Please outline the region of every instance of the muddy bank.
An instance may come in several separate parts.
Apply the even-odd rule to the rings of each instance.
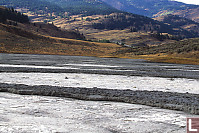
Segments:
[[[20,84],[9,84],[1,83],[0,86],[0,92],[7,92],[16,94],[27,95],[53,96],[60,97],[73,98],[83,100],[104,101],[109,101],[122,102],[136,104],[148,105],[149,106],[158,107],[166,109],[177,110],[187,112],[189,113],[198,115],[199,113],[199,95],[195,94],[183,93],[163,92],[159,91],[144,91],[122,90],[107,89],[93,88],[77,88],[67,87],[45,86],[31,86]]]

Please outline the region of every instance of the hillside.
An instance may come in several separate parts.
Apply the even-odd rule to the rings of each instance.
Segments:
[[[153,19],[139,15],[124,13],[115,13],[104,17],[103,19],[98,19],[100,20],[96,23],[93,23],[93,28],[98,29],[109,29],[107,30],[120,29],[131,28],[132,32],[144,31],[154,33],[152,32],[159,33],[167,33],[173,35],[177,35],[187,37],[194,37],[198,36],[190,32],[186,31],[182,29],[176,29],[176,26],[174,25],[169,25],[162,23],[158,21],[154,21]]]
[[[74,15],[79,14],[86,15],[105,14],[109,14],[115,12],[122,12],[101,1],[97,0],[51,0],[36,0],[32,1],[28,0],[1,0],[0,2],[0,6],[1,5],[8,7],[12,7],[19,10],[21,12],[28,14],[31,18],[32,19],[36,17],[45,19],[50,20],[54,19],[58,17],[65,18],[69,17],[70,15]]]
[[[62,30],[52,24],[36,23],[30,23],[29,20],[28,16],[25,15],[21,13],[16,11],[12,8],[10,9],[0,6],[0,22],[4,24],[17,27],[24,30],[24,31],[31,32],[36,34],[45,35],[56,37],[66,38],[77,39],[81,39],[81,40],[85,39],[85,37],[77,31],[72,31]],[[8,28],[6,29],[11,31],[13,31]],[[17,31],[16,34],[18,34]],[[6,27],[5,25],[4,27]]]
[[[138,45],[156,45],[160,44],[165,43],[172,40],[177,40],[181,39],[185,37],[189,38],[190,37],[197,37],[198,35],[193,32],[195,30],[185,30],[185,29],[170,25],[157,21],[154,20],[144,16],[127,13],[113,13],[109,15],[95,15],[83,17],[81,15],[77,15],[71,16],[71,19],[64,19],[64,18],[53,21],[55,25],[62,28],[63,29],[71,30],[72,29],[78,29],[88,40],[104,42],[111,42],[121,44],[126,44],[130,46],[133,45],[133,46]],[[157,34],[161,32],[161,35]]]
[[[98,43],[94,43],[78,40],[62,38],[47,36],[37,34],[29,32],[26,31],[21,29],[14,26],[10,26],[3,24],[0,23],[0,52],[3,53],[17,53],[38,54],[50,54],[69,55],[90,56],[111,56],[111,53],[116,52],[117,49],[122,47],[115,44]]]
[[[187,4],[180,2],[168,0],[102,0],[111,6],[123,11],[129,12],[150,17],[158,17],[164,15],[171,14],[178,15],[182,17],[185,17],[194,21],[199,22],[199,6],[197,5],[193,5]]]
[[[178,41],[172,43],[168,43],[161,45],[145,48],[131,48],[123,50],[117,51],[115,54],[120,57],[123,56],[125,57],[144,59],[155,62],[178,63],[176,64],[192,64],[199,65],[199,38],[195,38],[191,39],[186,39],[179,41]]]
[[[180,17],[176,15],[174,15],[168,14],[170,15],[161,16],[154,19],[157,20],[169,25],[171,25],[176,28],[181,29],[183,29],[187,31],[191,31],[192,34],[195,34],[195,36],[199,36],[199,23],[196,22],[189,19],[183,18],[185,17]]]
[[[44,54],[53,54],[70,55],[93,56],[111,56],[114,51],[115,53],[118,49],[122,49],[122,47],[115,44],[99,43],[93,43],[85,41],[83,41],[84,37],[84,36],[79,33],[77,32],[79,31],[73,31],[61,30],[53,25],[54,24],[34,23],[21,23],[21,18],[18,22],[18,20],[14,21],[16,19],[10,20],[9,18],[10,14],[14,18],[18,18],[18,15],[19,14],[21,14],[20,16],[19,17],[23,16],[24,18],[28,17],[20,13],[15,12],[17,11],[13,11],[3,7],[1,7],[1,14],[4,18],[5,21],[1,22],[0,23],[0,52],[3,53],[11,53]],[[75,40],[77,39],[83,39],[81,40]],[[7,16],[5,19],[5,14]],[[74,39],[69,39],[69,38],[73,38]]]
[[[22,13],[18,12],[13,9],[10,9],[0,6],[0,22],[5,23],[7,23],[7,20],[16,21],[14,22],[28,23],[29,21],[28,16],[23,15]]]
[[[24,8],[30,10],[30,11],[42,14],[55,12],[60,13],[58,12],[63,12],[63,9],[60,7],[54,4],[51,4],[50,2],[38,0],[1,0],[0,2],[0,6],[1,5],[8,7],[12,7],[16,9],[17,8]]]
[[[4,21],[0,22],[0,52],[5,53],[16,53],[39,54],[49,54],[68,55],[89,56],[108,57],[131,58],[140,58],[155,61],[191,64],[199,64],[198,57],[199,53],[198,46],[198,39],[191,39],[180,41],[176,41],[171,34],[186,35],[182,33],[190,33],[187,27],[194,24],[197,25],[197,23],[177,16],[171,15],[159,18],[159,22],[143,16],[126,13],[113,13],[109,15],[95,15],[83,17],[80,15],[71,16],[73,20],[61,18],[53,22],[55,24],[33,23],[27,22],[25,21],[21,22],[26,16],[21,13],[17,12],[12,9],[1,7],[1,15]],[[84,41],[84,35],[94,40]],[[75,29],[75,31],[63,30],[64,29]],[[62,30],[54,25],[62,26]],[[166,33],[157,33],[160,32],[170,32],[170,34]],[[95,24],[100,24],[97,28]],[[165,29],[168,31],[160,31]],[[84,32],[83,36],[80,32]],[[13,16],[10,19],[9,16]],[[83,39],[81,40],[75,40],[77,39]]]
[[[173,13],[174,15],[178,15],[182,17],[184,17],[197,22],[199,23],[199,7],[191,9],[180,10]]]
[[[44,1],[50,2],[59,6],[63,8],[65,12],[67,12],[71,15],[75,15],[79,14],[88,15],[105,14],[110,14],[116,12],[122,12],[112,7],[104,2],[103,2],[99,0],[41,0]]]

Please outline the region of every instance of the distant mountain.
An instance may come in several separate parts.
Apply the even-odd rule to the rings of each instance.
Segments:
[[[199,7],[198,5],[194,5],[186,4],[184,3],[171,0],[101,0],[114,7],[120,10],[128,12],[146,16],[151,17],[158,17],[162,15],[173,14],[179,15],[183,17],[186,17],[190,19],[194,20],[198,17],[199,19]],[[196,15],[192,16],[193,12]]]
[[[96,29],[102,29],[102,30],[106,29],[110,30],[117,29],[124,29],[129,28],[133,32],[137,31],[141,31],[155,33],[168,33],[168,34],[181,36],[183,38],[198,37],[198,33],[196,33],[191,30],[186,30],[182,28],[176,27],[172,25],[168,25],[161,22],[155,21],[150,18],[144,16],[138,15],[133,14],[118,10],[119,9],[132,9],[132,7],[135,9],[136,13],[145,13],[149,15],[157,12],[158,10],[163,9],[173,10],[181,9],[187,9],[187,5],[179,2],[164,0],[158,1],[160,0],[136,0],[132,1],[126,0],[94,0],[33,0],[35,1],[29,0],[2,0],[0,3],[1,5],[5,5],[8,7],[21,8],[19,9],[27,11],[26,14],[36,18],[39,22],[43,21],[45,22],[58,20],[62,18],[66,20],[70,20],[69,24],[74,21],[76,22],[80,21],[84,21],[84,16],[101,15],[105,15],[105,17],[98,17],[96,21],[92,23],[92,27]],[[123,4],[120,8],[116,9],[105,3],[106,1],[110,4],[115,1],[115,5],[119,2]],[[189,8],[194,8],[195,6],[188,4]],[[81,18],[76,20],[76,17],[70,15],[75,15]]]
[[[92,15],[99,14],[109,14],[115,12],[122,12],[116,9],[117,8],[112,7],[104,2],[99,0],[43,0],[41,1],[45,1],[53,3],[63,8],[64,10],[64,11],[68,12],[73,15],[78,14]]]
[[[106,44],[84,41],[84,36],[77,31],[72,31],[62,30],[53,25],[54,24],[34,23],[25,21],[21,21],[28,17],[12,9],[5,8],[0,6],[0,53],[15,53],[38,54],[54,54],[58,55],[59,54],[63,55],[96,56],[112,56],[112,53],[116,52],[118,48],[121,48],[121,46],[114,44]]]
[[[167,15],[156,18],[155,19],[169,25],[171,25],[177,29],[183,29],[188,31],[191,32],[197,36],[199,36],[199,23],[196,22],[189,19],[187,19],[182,17],[176,16],[178,15],[174,15],[168,14],[170,15]]]
[[[173,13],[174,15],[178,15],[182,17],[184,17],[190,19],[199,23],[199,5],[197,8],[189,9],[179,10]]]
[[[81,14],[86,15],[105,14],[109,14],[115,12],[122,12],[109,5],[104,2],[97,0],[2,0],[0,1],[0,5],[2,5],[7,7],[20,8],[24,8],[29,10],[40,14],[55,13],[55,15],[64,16],[66,13],[66,11],[68,15],[72,15]]]
[[[163,15],[172,14],[177,15],[199,22],[199,5],[194,5],[186,4],[184,3],[171,0],[1,0],[0,5],[3,5],[7,7],[19,8],[26,9],[35,13],[38,15],[54,14],[49,18],[53,18],[52,16],[54,15],[62,17],[66,17],[70,15],[75,15],[80,14],[88,16],[88,15],[105,14],[128,12],[132,13],[146,16],[151,17],[158,17]]]
[[[162,22],[156,21],[150,18],[144,16],[132,14],[130,13],[115,13],[106,16],[95,23],[93,23],[93,27],[97,29],[104,29],[113,30],[117,29],[122,30],[128,28],[129,28],[130,31],[135,32],[141,31],[155,33],[167,33],[172,35],[176,35],[187,38],[197,37],[199,36],[199,32],[195,32],[194,30],[188,30],[184,28],[183,27],[183,26],[194,24],[198,26],[199,26],[199,24],[190,20],[186,19],[183,19],[179,17],[173,17],[173,18],[169,16],[169,18],[165,18]],[[186,22],[183,21],[187,20],[186,21]]]
[[[16,9],[17,8],[25,8],[30,10],[30,11],[42,13],[56,12],[60,13],[58,12],[64,12],[64,10],[60,7],[54,4],[51,4],[50,2],[38,0],[1,0],[0,2],[0,6],[1,5],[8,7],[12,7]]]

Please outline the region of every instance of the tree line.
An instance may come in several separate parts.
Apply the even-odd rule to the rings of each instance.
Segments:
[[[28,23],[29,21],[29,20],[28,16],[25,15],[21,13],[16,11],[16,10],[13,9],[15,8],[0,8],[0,22],[1,22],[5,23],[7,20],[11,20],[17,22],[24,23]]]

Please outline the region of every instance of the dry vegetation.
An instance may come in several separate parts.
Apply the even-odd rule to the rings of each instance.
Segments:
[[[141,59],[145,59],[149,61],[156,62],[174,63],[175,64],[190,64],[199,65],[199,59],[194,57],[192,58],[189,53],[185,54],[188,56],[186,58],[185,55],[181,54],[182,55],[176,54],[159,54],[149,55],[145,55],[131,56],[132,58],[139,59],[137,58]],[[199,52],[196,53],[199,54]]]
[[[130,48],[122,47],[118,45],[111,43],[101,43],[78,40],[62,38],[47,36],[49,35],[42,35],[29,32],[23,30],[14,26],[10,26],[2,24],[0,26],[0,53],[15,53],[38,54],[43,54],[66,55],[88,56],[105,57],[129,58],[136,58],[150,60],[148,61],[161,62],[177,63],[186,64],[194,64],[199,65],[199,50],[197,46],[199,46],[199,39],[190,39],[168,44],[166,44],[154,47],[142,48]],[[107,31],[107,38],[109,32],[118,32],[116,31]],[[126,31],[121,31],[124,32]],[[119,38],[119,33],[118,36]]]
[[[50,54],[69,55],[90,56],[112,56],[111,52],[112,53],[115,52],[119,49],[123,48],[115,44],[107,43],[109,44],[103,43],[96,43],[88,42],[80,40],[68,39],[53,37],[41,35],[39,35],[22,30],[17,28],[13,26],[8,26],[1,24],[0,27],[0,38],[0,52],[7,53],[18,53],[39,54]],[[2,29],[6,29],[6,31],[4,30]]]
[[[104,16],[100,15],[82,17],[77,15],[72,17],[69,19],[57,19],[54,24],[65,29],[72,29],[77,31],[63,31],[51,24],[32,23],[28,24],[24,24],[18,23],[17,26],[9,25],[0,23],[0,53],[14,53],[37,54],[43,54],[66,55],[88,56],[107,57],[130,58],[138,58],[158,62],[180,63],[185,64],[195,64],[199,65],[199,39],[192,39],[180,41],[179,42],[175,41],[168,40],[160,41],[153,37],[147,32],[130,32],[130,29],[118,30],[98,30],[91,27],[92,23],[96,22]],[[102,40],[109,40],[116,43],[104,43],[92,42],[74,39],[84,39],[82,35],[78,33],[84,33],[88,40],[93,40],[97,41]],[[134,48],[123,47],[120,45],[115,44],[117,43],[123,43],[129,45],[143,45],[148,47],[132,47]]]
[[[194,38],[192,39],[186,39],[181,41],[177,41],[174,43],[172,43],[161,45],[148,48],[130,48],[132,49],[118,51],[117,54],[126,58],[135,58],[144,59],[155,62],[178,63],[176,64],[192,64],[199,65],[199,38]]]
[[[64,18],[55,20],[54,23],[57,27],[61,27],[62,29],[71,30],[77,30],[85,36],[87,40],[97,41],[101,41],[106,40],[115,43],[130,45],[130,46],[133,45],[137,46],[139,45],[143,46],[144,45],[150,45],[148,46],[158,45],[162,44],[169,43],[173,42],[173,40],[168,40],[160,41],[157,39],[151,36],[151,34],[152,33],[143,31],[137,32],[130,32],[130,28],[127,28],[123,30],[113,30],[101,29],[103,30],[98,29],[94,29],[92,26],[93,23],[95,23],[99,22],[99,20],[104,18],[106,16],[104,15],[95,15],[91,16],[81,17],[81,15],[74,15],[76,16],[71,16],[71,18],[69,19]]]
[[[162,44],[174,42],[173,40],[168,40],[160,41],[157,39],[151,36],[150,37],[150,33],[144,32],[130,32],[129,28],[124,30],[107,30],[95,33],[88,34],[84,35],[89,39],[94,40],[110,40],[112,42],[118,43],[117,42],[125,44],[131,46],[154,46]]]

